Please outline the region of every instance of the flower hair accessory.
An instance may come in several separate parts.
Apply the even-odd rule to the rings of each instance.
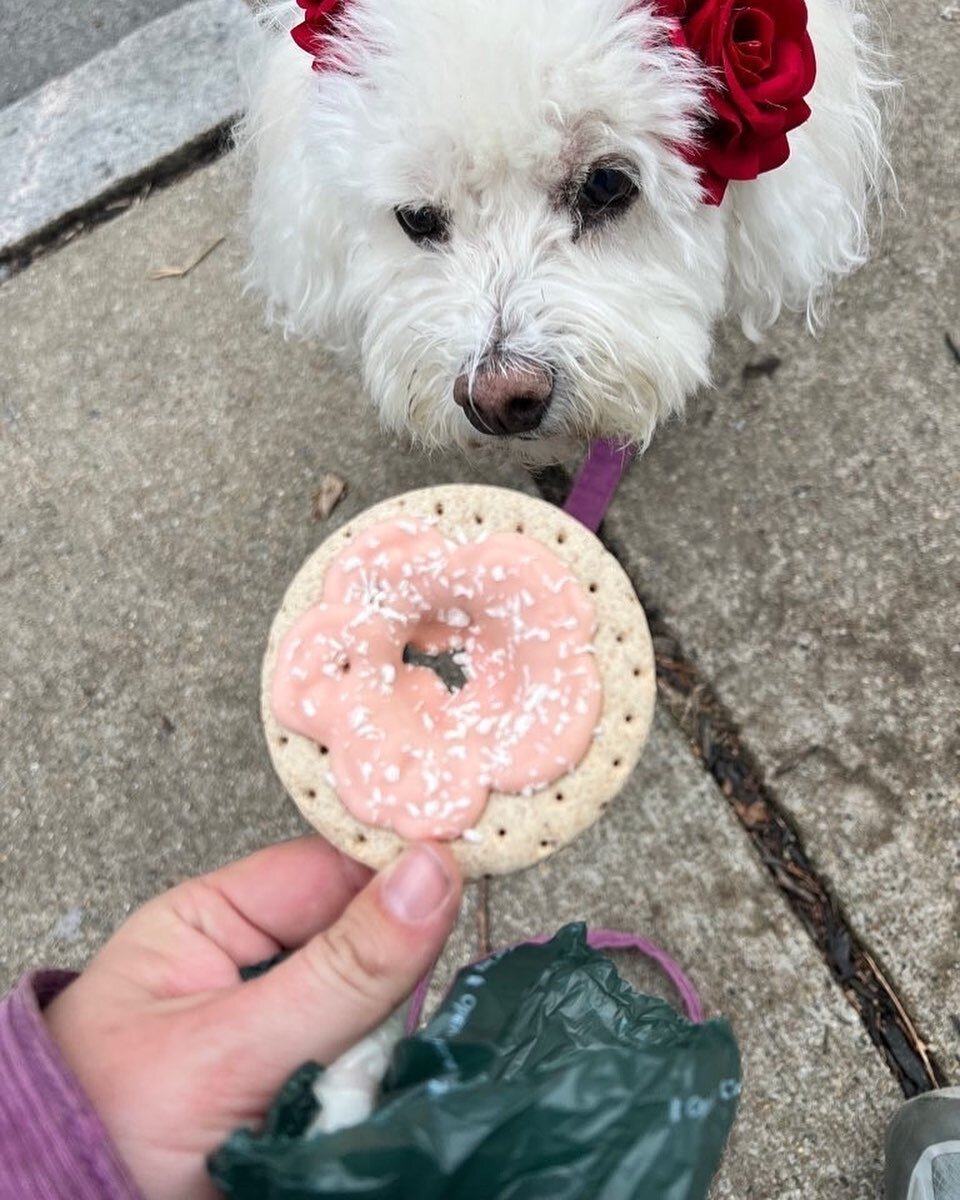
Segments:
[[[314,70],[325,71],[335,64],[330,49],[332,36],[335,31],[336,17],[346,6],[347,0],[297,0],[298,6],[304,10],[304,20],[291,30],[291,36],[298,46],[312,56]]]
[[[713,74],[706,98],[712,112],[689,158],[699,167],[707,204],[720,204],[728,182],[750,180],[785,163],[790,153],[787,134],[807,120],[811,112],[805,100],[815,81],[816,65],[813,46],[807,31],[806,0],[658,0],[661,10],[678,21],[678,44],[693,52]]]
[[[706,121],[697,144],[688,148],[687,157],[699,169],[706,204],[720,205],[729,181],[748,181],[785,163],[790,153],[787,135],[811,116],[806,100],[816,78],[816,60],[808,32],[806,0],[654,0],[661,13],[677,22],[673,42],[695,55],[712,74],[705,97],[712,114]],[[297,0],[305,19],[291,31],[295,42],[314,57],[314,69],[324,72],[336,64],[330,48],[338,17],[350,0]]]

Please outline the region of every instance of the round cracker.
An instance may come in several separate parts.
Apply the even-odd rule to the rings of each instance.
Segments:
[[[594,535],[574,519],[547,502],[501,488],[472,485],[444,485],[406,493],[367,509],[336,532],[311,555],[291,584],[272,625],[263,666],[261,708],[270,755],[278,775],[307,821],[340,850],[378,870],[402,852],[406,842],[391,831],[362,824],[350,814],[329,782],[325,754],[314,742],[280,727],[270,705],[270,685],[281,640],[298,616],[321,599],[327,567],[357,534],[371,525],[404,516],[428,520],[451,542],[460,535],[518,531],[535,538],[563,560],[589,592],[597,612],[596,660],[603,684],[603,710],[597,734],[577,768],[558,781],[527,796],[494,792],[469,841],[462,837],[448,843],[467,877],[510,873],[542,861],[593,824],[626,782],[646,742],[652,719],[656,694],[654,653],[645,615],[625,571]]]

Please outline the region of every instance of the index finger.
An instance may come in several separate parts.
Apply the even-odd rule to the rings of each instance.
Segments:
[[[350,901],[370,880],[372,872],[342,854],[318,835],[312,834],[267,848],[203,876],[203,883],[216,890],[241,917],[286,949],[297,948],[337,919]]]

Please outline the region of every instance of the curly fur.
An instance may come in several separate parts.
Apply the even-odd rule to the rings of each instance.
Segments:
[[[696,175],[675,147],[694,136],[705,80],[697,61],[672,45],[654,7],[618,0],[354,0],[346,16],[340,70],[318,74],[288,35],[302,13],[290,2],[263,9],[245,72],[251,95],[239,138],[253,164],[250,277],[286,330],[315,338],[356,365],[385,426],[428,447],[476,448],[484,441],[452,400],[453,384],[495,344],[503,356],[548,363],[557,379],[553,402],[538,435],[498,440],[497,445],[533,462],[561,457],[586,438],[603,435],[647,444],[657,424],[708,379],[714,323],[733,314],[753,339],[787,307],[805,309],[812,323],[830,284],[866,259],[869,208],[885,163],[877,95],[884,82],[864,18],[852,0],[808,0],[809,26],[819,62],[809,121],[791,135],[790,161],[754,182],[731,185],[720,208],[702,204]],[[623,216],[579,235],[561,197],[572,180],[606,155],[628,164],[641,196]],[[451,241],[435,250],[412,244],[395,221],[397,206],[441,205],[451,216]]]

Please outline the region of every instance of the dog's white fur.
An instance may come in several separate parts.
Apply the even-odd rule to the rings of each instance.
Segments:
[[[785,165],[753,182],[732,184],[720,208],[701,204],[697,176],[675,147],[693,137],[705,80],[695,63],[672,48],[654,6],[635,8],[626,0],[356,0],[348,9],[343,70],[318,73],[288,34],[303,13],[291,3],[271,5],[261,15],[258,45],[246,72],[252,94],[240,139],[254,159],[251,278],[288,331],[309,335],[356,363],[385,426],[430,447],[493,443],[475,430],[452,399],[456,376],[472,372],[495,341],[504,355],[549,364],[557,378],[553,402],[536,438],[498,439],[495,445],[533,462],[560,457],[588,437],[606,435],[647,444],[656,424],[708,378],[713,328],[720,317],[732,313],[754,339],[787,307],[806,309],[811,321],[832,281],[864,262],[868,212],[884,162],[876,89],[882,85],[864,18],[853,0],[808,0],[809,26],[819,64],[809,121],[790,135],[791,157]],[[610,154],[631,164],[642,194],[622,217],[576,236],[571,215],[556,199],[566,179]],[[434,250],[411,243],[397,223],[396,207],[440,204],[452,217],[450,242]]]

